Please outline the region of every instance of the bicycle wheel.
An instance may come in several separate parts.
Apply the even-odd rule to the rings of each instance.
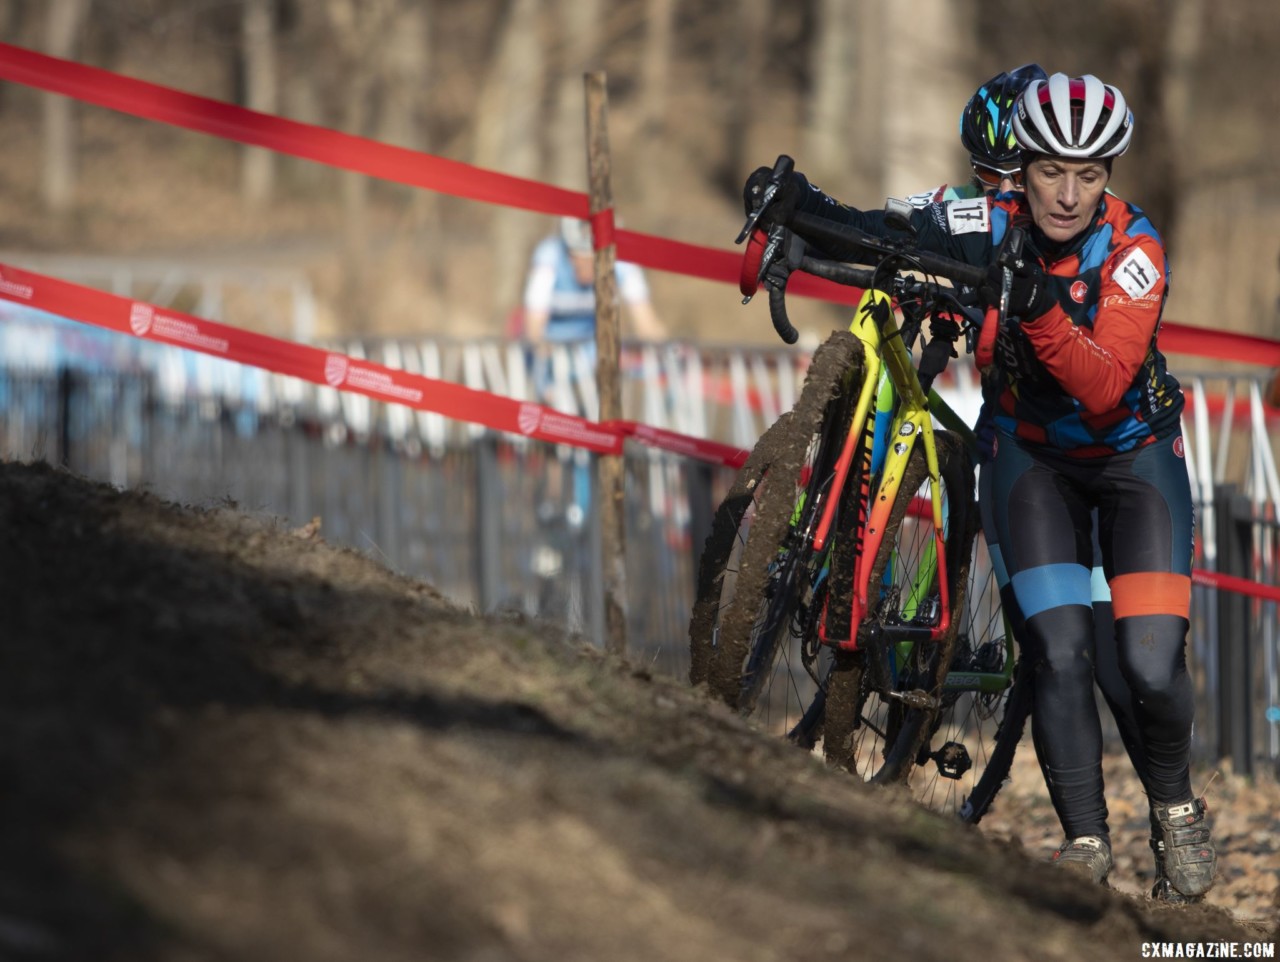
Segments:
[[[768,430],[718,511],[700,566],[699,588],[690,625],[692,681],[707,681],[711,693],[746,715],[758,711],[767,726],[783,723],[811,698],[812,685],[799,667],[801,640],[812,634],[825,592],[825,558],[812,549],[812,529],[829,495],[833,467],[847,433],[849,416],[861,383],[861,344],[849,331],[836,332],[815,352],[801,395],[789,418]]]
[[[981,819],[1006,780],[1031,707],[1030,681],[1017,661],[984,539],[979,535],[974,540],[960,622],[943,691],[942,704],[930,738],[917,757],[918,769],[911,775],[912,791],[920,802],[931,809],[974,824]]]
[[[792,412],[785,412],[759,439],[739,471],[731,488],[717,508],[700,560],[697,592],[690,622],[690,683],[696,686],[707,680],[717,640],[722,597],[730,599],[734,596],[742,551],[753,522],[760,483],[777,456],[779,438],[785,435]]]
[[[822,741],[825,758],[870,782],[901,782],[909,776],[941,706],[942,685],[955,641],[975,527],[973,470],[966,450],[952,434],[935,432],[943,513],[945,554],[952,613],[951,629],[938,641],[886,642],[876,639],[876,630],[936,624],[942,610],[931,505],[933,485],[922,444],[912,451],[869,576],[869,612],[858,629],[859,651],[838,653],[826,684]],[[852,579],[842,573],[832,578],[830,605],[834,610],[848,610]],[[845,568],[838,560],[832,571]]]

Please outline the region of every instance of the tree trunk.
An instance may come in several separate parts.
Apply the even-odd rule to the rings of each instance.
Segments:
[[[1164,47],[1159,53],[1153,68],[1161,74],[1157,84],[1159,111],[1157,139],[1147,156],[1164,157],[1162,185],[1157,186],[1154,198],[1143,203],[1154,204],[1152,216],[1160,218],[1154,222],[1164,237],[1173,238],[1178,225],[1180,201],[1183,197],[1183,181],[1187,173],[1179,167],[1186,154],[1174,146],[1191,143],[1192,92],[1195,87],[1203,27],[1203,0],[1173,0]]]
[[[555,13],[560,56],[552,69],[557,78],[555,110],[550,148],[551,179],[560,185],[576,189],[587,189],[584,74],[593,67],[592,61],[600,52],[601,8],[600,0],[560,0]]]
[[[757,113],[756,93],[760,90],[756,81],[761,66],[767,62],[768,51],[766,45],[770,12],[770,0],[740,0],[720,16],[729,18],[726,41],[718,46],[720,57],[716,69],[716,87],[723,92],[724,114],[724,152],[714,173],[716,182],[732,196],[738,196],[748,172],[760,160],[748,157],[751,124]]]
[[[816,184],[831,184],[831,189],[839,193],[849,189],[847,178],[851,166],[850,145],[855,139],[854,130],[858,120],[854,114],[853,105],[857,76],[856,48],[857,4],[854,0],[819,0],[812,61],[813,76],[812,91],[803,139],[803,168]]]
[[[244,0],[242,15],[242,40],[245,104],[249,109],[269,113],[278,112],[278,75],[274,34],[275,0]],[[267,149],[247,146],[242,148],[241,173],[242,196],[247,205],[266,203],[272,193],[276,160],[275,153]]]
[[[349,134],[368,137],[371,132],[371,100],[383,81],[381,56],[391,27],[396,21],[397,0],[329,0],[326,9],[329,30],[338,52],[332,68],[342,77],[342,129]],[[359,332],[370,330],[370,305],[375,302],[369,288],[370,240],[368,225],[369,178],[352,170],[341,173],[341,192],[344,214],[344,260],[342,304],[342,326],[346,331]]]
[[[671,73],[675,0],[647,0],[645,44],[641,64],[640,110],[641,120],[639,144],[642,154],[639,176],[641,198],[658,197],[671,165],[671,153],[667,149],[666,125],[665,121]]]
[[[950,0],[896,0],[885,9],[883,78],[893,79],[878,86],[880,107],[884,115],[883,146],[887,169],[876,200],[889,196],[901,197],[955,181],[961,172],[967,172],[958,138],[958,118],[972,90],[963,53],[969,33],[959,21],[959,11]],[[939,96],[938,91],[954,91],[952,96]]]
[[[74,201],[77,167],[76,163],[77,145],[76,113],[74,101],[63,95],[48,93],[42,95],[44,122],[44,160],[41,185],[42,198],[47,209],[55,213],[63,213],[70,209]],[[89,7],[89,0],[48,0],[45,21],[45,51],[52,56],[68,59],[73,57]]]
[[[511,0],[476,109],[474,161],[480,168],[497,169],[517,176],[537,178],[540,172],[540,147],[547,133],[547,124],[540,108],[545,81],[543,50],[539,32],[541,5],[537,0]],[[491,317],[503,316],[517,305],[523,282],[524,269],[539,225],[530,221],[526,213],[503,207],[492,208],[490,250],[493,258],[488,275]]]
[[[883,195],[886,163],[883,147],[886,129],[885,80],[885,47],[888,17],[885,0],[867,0],[859,6],[855,45],[855,89],[852,96],[853,114],[847,128],[852,196],[862,198],[864,203],[871,203],[873,199]]]

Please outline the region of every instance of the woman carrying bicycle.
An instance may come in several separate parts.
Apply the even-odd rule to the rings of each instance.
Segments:
[[[1193,513],[1180,427],[1183,395],[1156,344],[1169,270],[1162,241],[1142,211],[1106,191],[1114,158],[1128,149],[1134,120],[1119,90],[1094,78],[1057,75],[1030,83],[1019,97],[1012,128],[1022,153],[1023,190],[928,205],[910,215],[919,248],[990,268],[991,297],[1005,302],[1008,316],[986,376],[994,379],[996,439],[990,464],[993,517],[1002,558],[1026,623],[1024,657],[1035,667],[1033,733],[1049,792],[1066,837],[1053,858],[1103,883],[1113,866],[1101,767],[1102,733],[1094,693],[1095,640],[1090,601],[1090,511],[1098,510],[1100,546],[1113,601],[1118,654],[1147,756],[1147,784],[1153,824],[1160,827],[1165,872],[1174,890],[1188,897],[1203,894],[1213,885],[1216,857],[1205,819],[1205,805],[1191,789],[1189,763],[1193,703],[1185,653],[1189,619]],[[884,213],[843,206],[793,172],[785,177],[763,220],[791,225],[795,212],[820,217],[881,236],[894,236]],[[1002,243],[1014,226],[1027,231],[1026,252],[1010,272],[999,264]],[[749,178],[743,195],[750,212],[773,173],[762,167]],[[856,252],[828,248],[828,256],[856,258]]]
[[[973,198],[992,190],[1000,192],[1022,189],[1022,155],[1013,130],[1017,98],[1032,80],[1047,80],[1047,73],[1033,62],[996,75],[979,86],[965,106],[960,117],[960,142],[969,154],[973,175],[970,182],[956,186],[946,185],[906,199],[920,208],[931,202]],[[1124,747],[1139,777],[1145,785],[1147,764],[1132,706],[1132,694],[1121,669],[1116,650],[1110,592],[1102,566],[1095,511],[1093,529],[1092,607],[1095,632],[1095,680],[1114,718]],[[991,378],[984,386],[984,401],[974,429],[980,441],[979,458],[984,467],[980,474],[979,492],[986,540],[995,559],[1003,604],[1021,648],[1024,630],[1007,576],[999,562],[998,537],[992,514],[992,472],[984,468],[991,456],[995,433],[994,414],[999,405],[998,387]],[[1163,841],[1159,825],[1153,822],[1150,845],[1155,856],[1155,881],[1151,890],[1152,898],[1175,902],[1187,900],[1172,890],[1163,868]]]

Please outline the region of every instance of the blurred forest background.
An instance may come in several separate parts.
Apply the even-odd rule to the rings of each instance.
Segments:
[[[614,199],[624,227],[726,249],[740,226],[740,186],[750,169],[788,151],[817,184],[864,208],[968,175],[957,137],[957,116],[978,82],[1028,60],[1073,74],[1091,72],[1121,87],[1137,116],[1134,146],[1116,166],[1113,190],[1147,209],[1166,238],[1175,271],[1169,320],[1279,336],[1280,252],[1280,9],[1273,0],[1075,0],[738,0],[726,4],[669,0],[0,0],[0,36],[6,41],[195,93],[577,190],[585,190],[583,72],[607,71]],[[0,153],[0,257],[15,264],[34,257],[164,258],[188,271],[271,265],[306,271],[319,300],[318,335],[433,332],[468,336],[498,334],[519,298],[527,256],[552,219],[388,184],[83,105],[11,84],[0,84],[5,146]],[[768,321],[744,324],[735,290],[727,285],[650,273],[657,305],[673,333],[712,341],[772,339]],[[810,328],[827,330],[840,314],[816,302],[797,311]],[[289,336],[280,321],[229,312],[226,320]]]

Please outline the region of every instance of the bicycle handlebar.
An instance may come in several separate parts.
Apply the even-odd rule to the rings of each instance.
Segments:
[[[799,334],[788,318],[785,303],[785,285],[791,271],[799,269],[844,285],[867,288],[877,285],[879,266],[886,260],[897,260],[901,266],[893,273],[895,294],[905,290],[897,270],[913,270],[949,280],[955,284],[976,288],[988,284],[988,269],[931,252],[919,250],[908,242],[886,238],[810,214],[793,212],[788,223],[797,233],[775,227],[766,235],[757,224],[795,165],[790,157],[781,154],[736,242],[750,238],[738,285],[747,303],[763,281],[769,289],[770,315],[775,329],[784,342],[794,344]],[[975,353],[980,367],[990,364],[996,335],[1008,298],[1010,260],[1001,252],[1004,285],[999,304],[988,308]],[[854,250],[856,256],[846,259],[874,266],[858,268],[844,261],[806,256],[800,236],[822,246]],[[964,314],[971,314],[945,286],[916,281],[914,287],[921,292],[931,287],[933,296],[948,300]],[[900,201],[890,213],[910,233],[906,204]]]
[[[792,226],[817,243],[844,246],[852,245],[867,251],[870,262],[875,263],[887,256],[899,255],[912,261],[924,272],[946,278],[956,283],[976,287],[985,283],[987,276],[986,269],[944,256],[907,247],[899,249],[888,244],[884,239],[850,226],[833,222],[811,214],[797,213],[791,219]]]

